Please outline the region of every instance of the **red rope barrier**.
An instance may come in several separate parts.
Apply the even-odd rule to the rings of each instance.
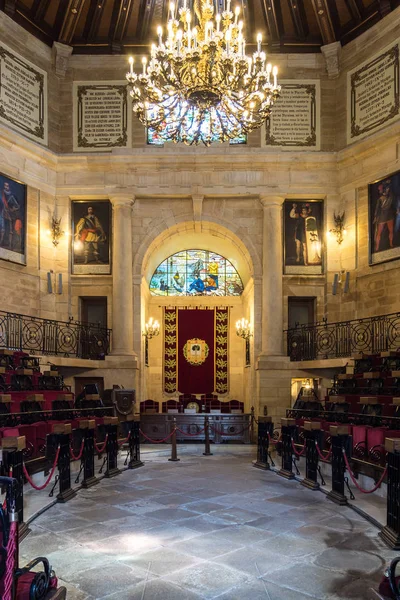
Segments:
[[[327,454],[328,455],[323,455],[320,450],[318,444],[316,440],[316,446],[318,454],[320,458],[323,462],[328,462],[332,452],[332,446]]]
[[[129,432],[127,437],[125,439],[119,440],[118,441],[118,445],[121,447],[123,444],[128,442],[130,438],[131,434],[131,432]]]
[[[165,438],[161,440],[155,440],[151,438],[149,438],[146,434],[145,435],[141,429],[139,431],[144,438],[152,443],[154,443],[158,444],[163,443],[169,439],[170,438],[171,438],[174,433],[175,430],[174,430]]]
[[[350,465],[345,450],[343,449],[344,460],[348,471],[353,483],[359,491],[365,494],[369,494],[372,493],[378,489],[382,483],[387,473],[387,465],[385,468],[383,473],[381,477],[375,486],[370,490],[366,490],[359,485],[350,467]]]
[[[102,454],[106,448],[107,443],[108,439],[108,435],[107,433],[102,447],[99,448],[96,442],[94,442],[94,447],[96,451],[98,454]]]
[[[81,447],[78,455],[76,457],[74,454],[72,448],[70,448],[70,455],[73,461],[77,461],[81,459],[83,453],[84,445],[84,439],[82,439]]]
[[[274,440],[268,432],[268,434],[269,442],[274,445],[278,444],[281,440],[282,438],[282,434],[280,434],[280,436],[278,440]]]
[[[18,523],[15,521],[11,521],[10,526],[9,539],[7,547],[6,570],[4,578],[4,591],[3,595],[2,600],[13,600],[12,591],[13,591],[14,573],[17,548],[17,531]]]
[[[201,434],[205,431],[205,428],[204,428],[198,432],[194,434],[190,434],[190,433],[184,431],[177,427],[176,429],[181,433],[186,436],[193,437],[195,437]]]
[[[297,457],[298,456],[303,456],[304,453],[306,449],[306,444],[304,443],[301,451],[299,452],[296,450],[293,438],[291,440],[293,450]]]
[[[26,478],[28,482],[34,489],[39,491],[45,489],[50,482],[54,474],[57,465],[60,452],[60,446],[58,446],[57,450],[53,467],[49,476],[43,485],[39,486],[35,485],[34,483],[29,475],[29,474],[24,463],[23,464],[23,471]]]
[[[209,427],[216,433],[220,435],[227,436],[235,436],[240,435],[246,431],[250,428],[250,424],[248,427],[243,428],[240,432],[236,432],[230,433],[219,430],[212,425],[210,423]]]

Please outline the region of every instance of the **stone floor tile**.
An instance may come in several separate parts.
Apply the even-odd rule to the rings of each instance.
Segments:
[[[80,517],[86,519],[90,521],[99,523],[117,519],[121,519],[130,515],[130,511],[116,506],[109,506],[105,505],[97,508],[92,508],[89,510],[84,510],[79,513]]]
[[[201,515],[191,518],[180,521],[180,525],[194,530],[203,533],[210,532],[229,527],[230,523],[226,520],[220,519],[214,516],[214,513],[210,513],[212,514]]]
[[[121,559],[121,562],[130,566],[136,572],[137,568],[158,576],[168,575],[180,570],[191,566],[203,561],[198,558],[178,551],[170,548],[164,547],[138,555],[134,554]]]
[[[224,565],[240,572],[241,571],[255,578],[271,572],[294,562],[290,557],[285,557],[274,552],[273,547],[269,548],[262,548],[257,545],[250,547],[247,546],[241,549],[235,550],[214,559],[216,563]]]
[[[228,592],[218,596],[218,600],[312,600],[314,597],[268,582],[267,582],[262,579],[258,579],[248,584],[239,586],[229,590]]]
[[[228,592],[232,588],[241,584],[245,584],[249,581],[249,577],[245,574],[228,568],[222,565],[206,562],[178,571],[162,579],[177,584],[182,587],[203,596],[208,599],[215,598],[220,594]]]
[[[74,576],[74,583],[82,591],[87,593],[97,600],[105,595],[120,591],[136,584],[145,579],[146,573],[139,573],[137,569],[134,571],[124,564],[115,563],[107,569],[104,567],[97,567],[78,573]]]
[[[196,516],[198,513],[188,510],[179,509],[173,508],[163,508],[148,513],[149,518],[155,518],[160,520],[169,522],[170,521],[178,521],[187,518]]]
[[[182,589],[175,585],[158,579],[155,579],[150,581],[140,583],[136,586],[125,589],[113,594],[101,597],[97,600],[202,600],[204,597],[186,590]]]
[[[223,530],[215,535],[213,533],[209,534],[200,535],[186,541],[173,544],[170,547],[188,554],[205,559],[211,559],[237,549],[245,547],[245,540],[237,542],[233,542],[223,538],[219,537],[219,535]]]
[[[366,551],[346,550],[341,546],[333,548],[329,548],[315,558],[314,563],[319,566],[350,573],[356,577],[360,574],[370,574],[374,572],[383,573],[385,566],[385,561],[377,555]]]
[[[324,600],[345,586],[353,582],[354,578],[347,574],[341,573],[312,565],[304,564],[296,564],[286,568],[284,568],[265,575],[263,579],[290,589],[312,596],[321,600]]]
[[[219,504],[203,500],[195,501],[191,500],[185,504],[184,508],[190,511],[203,514],[212,513],[221,509],[221,504]]]

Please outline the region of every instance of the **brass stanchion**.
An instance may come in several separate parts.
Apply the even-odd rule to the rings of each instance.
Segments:
[[[210,450],[210,446],[209,429],[209,419],[206,415],[204,422],[205,434],[205,452],[203,452],[203,456],[208,456],[213,455]]]
[[[173,434],[171,440],[172,445],[171,448],[171,457],[167,460],[170,461],[176,462],[181,460],[177,457],[177,452],[176,431],[176,420],[174,417],[173,422]]]

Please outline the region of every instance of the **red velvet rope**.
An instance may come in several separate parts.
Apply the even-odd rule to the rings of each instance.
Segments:
[[[212,425],[209,425],[210,429],[211,429],[216,433],[223,436],[236,436],[240,435],[246,431],[250,428],[250,424],[249,426],[242,429],[241,431],[237,432],[230,433],[219,430]]]
[[[45,489],[50,482],[54,474],[57,465],[60,452],[60,446],[58,446],[55,458],[54,464],[52,468],[51,472],[48,477],[44,484],[40,486],[38,486],[34,483],[29,475],[29,474],[24,463],[23,464],[23,471],[26,478],[28,482],[34,489],[39,491]]]
[[[271,438],[270,434],[268,433],[269,442],[272,444],[276,445],[277,444],[281,441],[282,437],[282,434],[280,434],[280,436],[278,440],[273,440],[275,439]]]
[[[327,454],[328,455],[323,455],[320,450],[318,444],[316,440],[316,446],[318,454],[320,458],[323,462],[328,462],[332,452],[332,446]]]
[[[195,437],[199,435],[205,431],[205,428],[204,428],[198,432],[194,434],[190,434],[190,433],[184,431],[177,427],[177,431],[181,432],[183,435],[191,437]]]
[[[82,439],[81,447],[78,455],[76,457],[74,454],[72,448],[70,448],[70,455],[73,461],[77,461],[81,459],[83,452],[85,439]]]
[[[372,493],[378,489],[381,485],[387,473],[387,465],[385,468],[383,473],[381,477],[374,487],[372,489],[368,490],[365,489],[360,486],[357,481],[350,467],[349,463],[348,458],[344,449],[342,449],[345,463],[348,471],[353,483],[359,491],[365,494],[369,494]]]
[[[149,438],[146,434],[145,435],[141,429],[139,431],[144,438],[152,443],[158,444],[163,443],[169,439],[170,438],[171,438],[175,431],[174,429],[166,438],[165,438],[161,440],[155,440],[151,438]]]
[[[300,457],[301,456],[303,455],[306,449],[306,444],[304,443],[301,451],[299,453],[296,449],[293,438],[291,439],[292,447],[292,448],[295,454]]]
[[[127,437],[123,439],[119,440],[118,441],[119,446],[122,446],[123,444],[128,442],[130,438],[131,434],[131,432],[129,432]]]
[[[103,446],[99,447],[95,441],[94,443],[94,447],[96,451],[98,454],[102,454],[106,448],[107,443],[108,439],[108,435],[107,433],[104,441]]]
[[[12,597],[15,564],[17,545],[17,531],[18,523],[15,521],[11,521],[10,526],[9,539],[7,547],[6,570],[4,578],[4,589],[3,593],[2,600],[13,600],[13,595]]]

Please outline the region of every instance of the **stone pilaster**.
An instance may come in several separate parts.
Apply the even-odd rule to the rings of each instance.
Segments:
[[[112,266],[113,278],[112,332],[112,355],[133,355],[133,277],[132,242],[132,207],[134,203],[134,196],[125,194],[116,194],[110,197],[113,207],[113,262]]]
[[[282,206],[284,198],[280,196],[264,195],[259,197],[263,207],[263,271],[262,294],[262,356],[283,356],[283,284],[282,275],[283,253],[282,230]]]

